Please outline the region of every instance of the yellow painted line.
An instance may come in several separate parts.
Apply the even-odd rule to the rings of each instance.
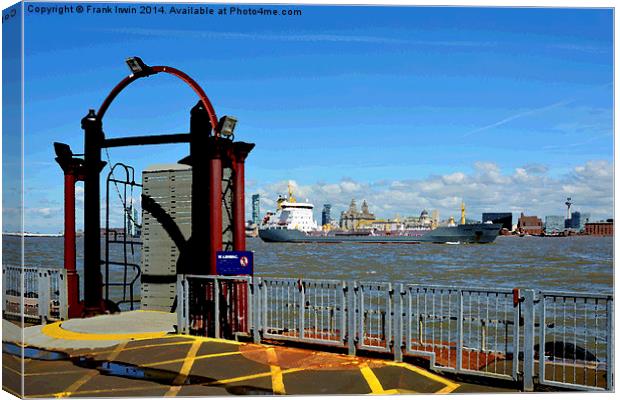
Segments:
[[[273,374],[270,372],[263,372],[265,373],[261,373],[243,376],[231,378],[224,379],[212,382],[207,384],[207,386],[214,386],[237,382],[259,378],[271,376]]]
[[[96,341],[99,340],[103,341],[108,340],[120,340],[147,339],[160,338],[166,336],[168,332],[149,332],[126,334],[106,334],[84,333],[71,331],[61,328],[61,322],[56,322],[44,326],[41,330],[42,333],[49,337],[67,340],[92,340]]]
[[[283,377],[281,368],[278,364],[277,354],[274,348],[266,348],[267,360],[270,366],[271,374],[272,388],[273,394],[280,395],[285,395],[286,393],[283,381]]]
[[[190,344],[196,342],[192,340],[187,341],[171,342],[156,344],[137,346],[126,348],[121,351],[125,352],[134,350],[143,349],[157,347],[177,345]],[[91,352],[80,354],[83,355],[88,355],[90,356],[110,353],[114,351],[114,349],[108,350],[95,352]]]
[[[192,344],[189,350],[178,374],[175,378],[172,385],[168,391],[163,395],[166,397],[172,396],[176,396],[180,390],[182,385],[185,381],[190,372],[194,362],[194,359],[199,349],[202,344],[200,341],[196,341],[196,342]]]
[[[8,356],[16,360],[16,361],[23,362],[28,362],[32,360],[28,358],[22,358],[21,356],[12,354],[4,353],[3,352],[3,357],[6,356]]]
[[[74,382],[62,392],[59,392],[52,395],[56,398],[68,397],[75,393],[78,389],[86,383],[95,376],[99,374],[97,370],[92,370],[90,371],[86,371],[83,376],[81,376],[78,380]]]
[[[450,393],[457,389],[461,385],[440,376],[418,367],[405,363],[392,362],[388,362],[385,364],[399,367],[404,368],[424,376],[430,379],[445,385],[445,387],[435,393],[441,394]]]
[[[149,310],[137,309],[139,310],[134,310],[134,311],[142,313],[160,313],[169,315],[174,313],[164,311],[156,310]]]
[[[72,370],[68,371],[54,371],[46,372],[28,373],[23,376],[41,376],[54,375],[75,374],[80,373],[84,373],[84,371],[82,370]]]
[[[84,373],[84,370],[60,371],[41,372],[35,373],[27,373],[23,374],[19,371],[12,368],[6,365],[3,365],[3,368],[5,368],[10,371],[19,375],[28,376],[33,376],[52,375],[69,374],[80,373]]]
[[[6,369],[12,372],[21,376],[22,374],[22,372],[14,369],[4,364],[2,366],[3,369]]]
[[[237,345],[241,345],[244,343],[232,340],[215,338],[201,337],[194,336],[185,334],[175,334],[173,335],[168,335],[171,337],[175,337],[188,338],[199,341],[204,342],[222,343],[227,344]]]
[[[53,396],[57,398],[68,397],[75,393],[78,389],[89,381],[95,376],[99,374],[98,370],[86,371],[83,376],[73,383],[62,392],[56,393]],[[116,358],[127,344],[127,342],[119,344],[115,350],[110,356],[108,361],[114,361]]]
[[[147,389],[166,389],[165,385],[160,387],[151,385],[149,386],[136,386],[128,388],[118,388],[98,389],[79,391],[72,393],[73,396],[80,397],[84,397],[87,395],[92,394],[109,393],[131,391],[141,391]],[[44,394],[28,395],[28,397],[47,398],[52,398],[57,394]]]
[[[237,377],[220,380],[208,384],[205,386],[214,386],[221,385],[259,378],[265,377],[272,376],[272,371],[238,377]],[[286,374],[305,370],[307,368],[291,368],[281,372],[282,374]]]
[[[372,394],[381,394],[385,391],[380,382],[370,367],[366,363],[362,363],[359,367],[360,371],[370,388]]]
[[[440,391],[434,392],[437,394],[447,394],[452,392],[458,388],[459,386],[460,388],[460,384],[452,384],[454,385],[443,387],[445,388],[438,390]]]
[[[2,385],[2,389],[15,396],[19,398],[22,398],[22,396],[8,387],[9,386]]]
[[[418,392],[410,390],[402,389],[390,389],[386,390],[383,390],[385,391],[378,393],[374,393],[377,395],[384,395],[403,394],[418,394]]]
[[[241,351],[235,351],[233,352],[221,353],[209,354],[200,356],[192,357],[193,361],[203,359],[222,357],[241,354]],[[187,360],[187,356],[183,358],[175,359],[171,360],[156,362],[144,364],[140,365],[143,367],[149,367],[169,364],[181,362]]]

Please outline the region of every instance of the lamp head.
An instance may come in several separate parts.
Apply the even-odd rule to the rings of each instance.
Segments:
[[[222,136],[229,138],[229,137],[233,136],[235,127],[236,127],[237,121],[238,120],[234,117],[230,116],[223,116],[220,120],[218,126],[218,130]]]
[[[151,68],[144,63],[140,57],[134,56],[135,57],[130,57],[125,60],[129,68],[133,74],[142,74],[149,75],[152,73]]]
[[[64,143],[56,142],[53,143],[56,156],[60,159],[64,160],[66,159],[70,159],[73,157],[73,153],[69,145]]]

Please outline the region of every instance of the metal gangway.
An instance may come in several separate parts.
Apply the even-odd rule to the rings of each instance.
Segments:
[[[273,341],[331,347],[353,354],[364,352],[389,354],[397,361],[412,358],[425,359],[431,370],[455,375],[490,378],[511,382],[527,392],[541,386],[578,390],[613,391],[613,295],[563,292],[528,289],[494,289],[470,287],[421,285],[405,283],[224,276],[179,275],[177,283],[178,328],[181,333],[202,336],[232,338],[246,337],[256,342]]]

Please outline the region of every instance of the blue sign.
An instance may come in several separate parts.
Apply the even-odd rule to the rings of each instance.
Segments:
[[[216,271],[218,275],[253,275],[253,252],[249,251],[218,251],[216,254]]]

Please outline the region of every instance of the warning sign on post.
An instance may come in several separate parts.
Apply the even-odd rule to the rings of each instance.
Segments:
[[[253,275],[253,252],[247,251],[220,251],[216,253],[216,271],[218,275]]]

